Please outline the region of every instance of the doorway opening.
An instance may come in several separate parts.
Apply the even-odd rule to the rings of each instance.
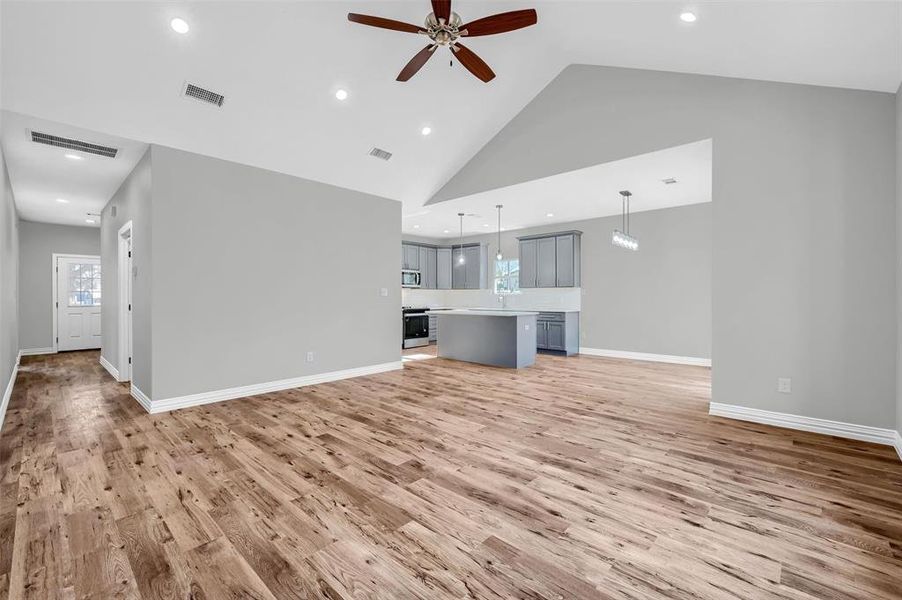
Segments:
[[[118,277],[118,367],[119,381],[131,381],[132,377],[133,336],[132,331],[132,257],[133,237],[132,222],[129,221],[119,229],[117,239]]]
[[[53,352],[92,349],[99,349],[101,345],[101,272],[100,257],[93,255],[81,255],[52,253],[53,330]]]

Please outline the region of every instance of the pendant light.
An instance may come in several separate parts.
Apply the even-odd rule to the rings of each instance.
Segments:
[[[498,226],[497,237],[498,251],[496,255],[496,260],[501,261],[503,257],[501,246],[501,210],[504,206],[500,204],[496,206],[498,213]]]
[[[458,260],[458,264],[463,265],[465,262],[464,252],[463,245],[463,221],[464,213],[460,212],[458,214],[460,221],[460,236],[459,240],[460,252]]]
[[[630,235],[629,229],[630,198],[632,195],[630,191],[626,190],[619,192],[622,197],[622,230],[614,229],[612,236],[612,245],[637,252],[639,245],[638,240]]]

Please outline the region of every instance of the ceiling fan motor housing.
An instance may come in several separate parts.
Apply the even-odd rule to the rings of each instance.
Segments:
[[[453,44],[460,36],[460,28],[462,21],[457,13],[452,12],[449,21],[439,20],[434,13],[430,13],[427,17],[425,22],[426,32],[429,38],[436,44],[446,46]]]

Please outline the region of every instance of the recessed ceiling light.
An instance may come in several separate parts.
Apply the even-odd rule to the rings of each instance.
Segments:
[[[430,126],[424,126],[421,130],[421,135],[426,136],[430,135],[432,131]]]
[[[419,229],[420,227],[420,225],[416,224],[414,225],[413,226],[414,229]]]
[[[338,100],[342,101],[346,100],[348,96],[348,92],[343,89],[339,89],[335,92],[335,96]]]
[[[86,219],[86,223],[90,224],[94,224],[95,222],[95,220],[93,219]]]
[[[445,229],[444,231],[443,229],[443,233],[447,233],[445,234],[449,233],[449,230]]]
[[[680,18],[683,22],[690,23],[696,22],[697,18],[695,14],[687,11],[680,14]]]
[[[69,200],[62,198],[58,198],[55,200],[59,203],[69,203]]]
[[[171,28],[177,33],[184,34],[188,32],[190,28],[187,22],[180,18],[176,17],[171,20],[170,23]]]
[[[483,227],[489,227],[489,225],[487,224],[483,224]]]
[[[68,153],[64,155],[66,156],[65,157],[72,160],[83,160],[83,157],[72,153]]]
[[[554,214],[549,212],[548,214],[547,212],[545,216],[550,218],[554,216]]]

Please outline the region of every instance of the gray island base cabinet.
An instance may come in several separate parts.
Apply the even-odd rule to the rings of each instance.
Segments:
[[[437,313],[438,327],[441,332],[437,353],[439,357],[500,367],[513,368],[523,368],[534,364],[536,353],[536,312],[446,310]]]

